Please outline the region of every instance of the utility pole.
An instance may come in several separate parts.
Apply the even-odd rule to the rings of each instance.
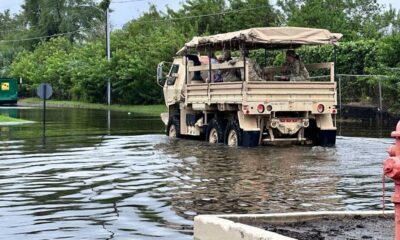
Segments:
[[[109,18],[110,20],[109,8],[111,1],[112,0],[103,0],[100,4],[100,8],[104,10],[105,14],[106,23],[105,27],[106,35],[106,54],[108,63],[112,62],[111,61],[110,39],[110,23]],[[110,79],[108,76],[107,83],[107,103],[109,107],[111,104],[111,84]]]
[[[105,14],[105,18],[106,24],[105,22],[106,42],[106,49],[105,47],[106,52],[107,62],[110,63],[111,61],[110,39],[110,30],[111,32],[110,23],[110,11],[109,7],[111,2],[111,0],[103,0],[99,5],[98,7],[93,5],[82,5],[77,7],[89,7],[97,10]],[[107,83],[107,103],[109,107],[111,103],[111,84],[110,79],[108,76]]]
[[[111,62],[110,37],[110,33],[109,16],[109,8],[107,8],[106,11],[106,40],[107,48],[106,46],[107,56],[107,60],[109,64]],[[111,84],[110,79],[108,76],[107,85],[107,101],[109,107],[111,103]]]

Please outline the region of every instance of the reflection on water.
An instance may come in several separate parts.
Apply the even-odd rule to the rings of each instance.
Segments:
[[[340,137],[335,148],[306,147],[298,146],[246,148],[233,148],[190,140],[169,140],[162,134],[163,128],[160,119],[130,116],[125,113],[111,113],[111,127],[108,131],[107,111],[51,109],[48,115],[47,138],[44,145],[41,138],[41,123],[1,128],[0,145],[0,227],[4,239],[83,239],[191,239],[193,217],[198,214],[231,213],[263,213],[320,210],[362,210],[381,209],[381,173],[382,161],[387,155],[385,151],[394,140],[387,138]],[[34,109],[18,111],[20,116],[26,119],[40,121],[42,112]],[[364,130],[375,135],[374,128]]]
[[[380,121],[376,121],[376,119],[365,119],[361,121],[353,121],[344,119],[346,120],[342,120],[344,121],[338,120],[337,125],[337,129],[338,135],[345,136],[364,137],[385,138],[390,137],[390,133],[394,130],[397,123],[397,121],[390,119]]]

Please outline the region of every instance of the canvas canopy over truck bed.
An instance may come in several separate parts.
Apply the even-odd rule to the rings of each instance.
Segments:
[[[185,55],[186,52],[191,50],[202,51],[207,51],[210,47],[214,50],[218,50],[227,49],[236,50],[243,46],[247,49],[256,49],[260,48],[275,49],[295,48],[304,45],[318,45],[331,44],[336,45],[343,35],[339,33],[331,33],[330,31],[323,29],[306,28],[296,27],[267,27],[265,28],[253,28],[227,33],[201,37],[194,37],[190,42],[186,43],[184,47],[177,52],[177,55]]]
[[[254,60],[248,58],[246,52],[253,49],[263,49],[268,50],[297,48],[303,45],[321,45],[326,44],[337,45],[342,34],[332,33],[327,30],[295,27],[269,27],[265,28],[254,28],[233,32],[201,37],[195,37],[179,50],[172,64],[163,87],[165,102],[169,112],[161,115],[166,127],[168,137],[179,137],[183,135],[202,136],[211,143],[224,143],[231,146],[257,146],[263,143],[290,142],[329,146],[335,145],[336,136],[336,86],[333,62],[305,64],[307,69],[321,71],[326,68],[330,71],[328,75],[329,81],[312,81],[308,77],[303,80],[278,81],[283,68],[282,66],[265,66],[258,77],[254,75]],[[219,62],[212,61],[213,52],[227,50],[239,50],[243,53],[241,57],[232,61],[226,60]],[[239,77],[233,80],[224,76],[221,81],[216,81],[215,72],[228,73],[238,73]],[[199,56],[193,52],[207,53],[208,57],[207,63],[202,63]],[[163,63],[159,63],[157,79],[163,79],[162,74]]]

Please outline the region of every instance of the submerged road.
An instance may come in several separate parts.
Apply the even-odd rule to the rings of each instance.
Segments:
[[[321,210],[375,210],[381,208],[382,188],[382,161],[387,157],[386,150],[394,141],[389,138],[372,138],[371,136],[388,136],[388,130],[379,127],[344,124],[341,129],[347,137],[339,137],[335,148],[292,146],[247,148],[232,148],[191,140],[169,140],[161,133],[163,128],[159,119],[130,116],[125,113],[113,113],[109,129],[105,111],[50,109],[45,139],[40,122],[30,125],[0,127],[0,230],[4,239],[191,239],[193,218],[196,214],[231,213],[264,213]],[[40,121],[40,111],[36,109],[20,109],[16,114],[29,120]],[[386,184],[390,186],[386,199],[389,206],[392,184]]]

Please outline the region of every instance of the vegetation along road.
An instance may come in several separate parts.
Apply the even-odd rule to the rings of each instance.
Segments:
[[[3,123],[5,122],[10,123],[18,123],[25,122],[25,120],[14,118],[8,116],[2,115],[0,113],[0,126],[2,122]]]
[[[123,111],[138,115],[155,116],[159,117],[161,113],[166,111],[165,105],[157,104],[159,105],[111,105],[109,108],[106,104],[92,103],[88,103],[76,101],[69,101],[51,100],[46,101],[46,105],[50,107],[76,108],[95,109],[109,109],[113,111]],[[18,104],[21,106],[41,106],[43,100],[36,98],[28,98],[19,100]]]

